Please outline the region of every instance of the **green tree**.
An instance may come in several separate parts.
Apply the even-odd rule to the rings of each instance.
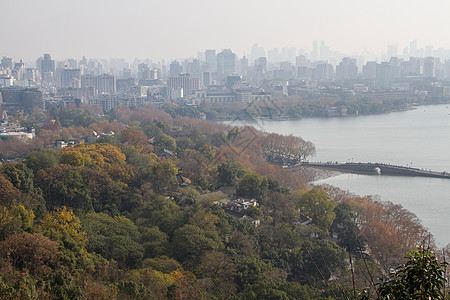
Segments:
[[[138,148],[133,146],[128,146],[130,147],[123,148],[122,151],[126,156],[126,162],[139,168],[139,169],[143,169],[149,166],[150,162],[152,162],[152,160],[150,156],[143,155],[141,149]]]
[[[33,230],[34,220],[35,216],[32,210],[28,210],[22,205],[17,205],[9,209],[4,206],[0,206],[0,240],[4,240],[8,237],[24,232],[32,232]]]
[[[45,290],[52,295],[57,299],[71,300],[74,299],[81,299],[83,294],[80,287],[74,284],[72,276],[68,273],[60,271],[58,272],[49,274],[45,279]]]
[[[260,200],[265,198],[268,192],[268,181],[267,177],[263,176],[259,176],[259,175],[253,172],[249,172],[243,176],[239,182],[237,189],[237,195],[240,196],[250,198],[255,198]]]
[[[123,280],[116,284],[117,288],[119,291],[119,295],[118,295],[120,299],[144,299],[147,297],[151,296],[151,292],[141,283],[137,283],[130,281],[123,281]]]
[[[99,137],[95,143],[100,143],[109,144],[116,147],[120,146],[120,142],[116,136],[114,135],[103,135]]]
[[[168,240],[168,235],[160,230],[157,226],[149,228],[145,227],[141,229],[141,243],[144,249],[144,257],[153,257],[165,254],[168,250],[166,248]]]
[[[172,258],[170,258],[166,256],[160,256],[158,257],[145,259],[143,262],[143,267],[147,268],[151,268],[165,274],[168,274],[176,270],[181,270],[183,269],[180,263],[176,260]]]
[[[38,171],[42,169],[49,168],[56,166],[59,162],[60,159],[58,151],[49,149],[45,149],[47,150],[38,151],[34,151],[30,153],[27,157],[25,161],[27,167],[31,169],[36,173]]]
[[[214,146],[210,145],[204,145],[204,146],[200,148],[200,153],[201,153],[210,161],[212,161],[215,157],[216,151]]]
[[[297,204],[297,205],[304,214],[312,218],[312,220],[315,225],[326,233],[327,233],[334,220],[336,215],[333,211],[336,206],[337,206],[337,202],[330,200],[326,192],[321,190],[316,189],[312,189],[301,196]]]
[[[163,130],[154,122],[149,122],[151,123],[147,123],[141,126],[142,129],[147,136],[149,138],[153,138],[163,133]]]
[[[364,245],[363,237],[360,234],[359,228],[356,223],[357,215],[356,211],[347,203],[339,203],[334,210],[336,217],[331,227],[332,232],[337,234],[338,238],[337,244],[342,247],[345,248],[349,247],[353,253],[358,253]]]
[[[237,267],[237,273],[236,280],[239,290],[241,291],[239,295],[241,299],[283,299],[287,300],[289,299],[286,293],[278,288],[281,283],[285,282],[286,278],[285,272],[273,267],[270,263],[266,263],[260,259],[256,258],[243,258],[236,263]]]
[[[234,186],[238,184],[239,180],[246,172],[246,171],[243,165],[239,162],[229,160],[219,165],[218,170],[218,177],[219,185],[230,186]]]
[[[88,241],[87,248],[101,255],[107,259],[113,259],[125,266],[136,267],[142,258],[144,249],[140,244],[141,236],[137,226],[128,218],[121,216],[112,217],[102,213],[88,213],[82,220],[83,227],[87,235]]]
[[[28,193],[32,192],[34,188],[33,171],[24,164],[22,162],[17,164],[6,164],[1,168],[1,172],[7,176],[12,184],[18,189],[23,192]]]
[[[144,227],[151,227],[156,226],[163,232],[171,236],[176,229],[183,225],[184,222],[183,217],[183,213],[178,205],[176,205],[174,201],[168,197],[158,195],[153,197],[145,196],[139,210],[136,211],[135,217],[137,225]]]
[[[156,162],[150,165],[148,172],[148,178],[152,185],[155,191],[159,193],[171,185],[175,184],[176,180],[176,175],[178,172],[178,170],[172,162],[168,160],[163,160],[165,161]]]
[[[444,299],[445,297],[442,290],[446,282],[445,276],[445,268],[448,263],[440,263],[435,256],[426,249],[422,247],[418,250],[411,250],[409,254],[405,256],[408,260],[405,264],[400,266],[389,276],[388,281],[381,283],[378,288],[380,294],[384,299],[403,300],[411,300],[416,299],[420,300],[437,299]]]
[[[176,230],[173,237],[172,244],[175,257],[179,260],[183,262],[198,263],[200,259],[206,251],[219,248],[220,242],[217,233],[207,231],[193,225],[187,224],[182,227]]]
[[[176,150],[176,141],[171,136],[164,134],[160,134],[154,138],[153,145],[154,148],[156,152],[158,152],[164,149],[166,149],[175,152]]]
[[[36,178],[36,184],[42,189],[45,200],[48,209],[55,209],[63,206],[67,206],[72,208],[79,212],[86,212],[92,209],[92,205],[89,187],[84,183],[83,178],[78,168],[66,165],[61,165],[54,168],[39,171]]]
[[[334,243],[329,241],[323,240],[324,241],[310,242],[305,242],[302,246],[300,251],[301,251],[303,259],[303,265],[296,275],[296,279],[303,283],[312,284],[323,280],[317,269],[318,268],[325,278],[328,279],[334,274],[335,275],[340,271],[344,270],[348,265],[346,261],[345,262],[346,256],[345,250]]]
[[[78,108],[76,109],[72,109],[61,111],[63,112],[59,114],[59,119],[63,127],[88,127],[89,125],[98,121],[98,118],[95,117],[91,115],[86,111],[83,109]]]

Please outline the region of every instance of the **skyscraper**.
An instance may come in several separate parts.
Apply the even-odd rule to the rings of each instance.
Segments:
[[[423,64],[423,73],[424,77],[432,78],[436,77],[436,71],[439,60],[438,58],[430,57],[426,57]]]
[[[174,77],[179,76],[182,72],[183,74],[183,69],[181,65],[180,65],[178,61],[174,61],[170,64],[170,68],[169,73],[170,77]]]
[[[206,50],[205,53],[205,58],[206,62],[209,66],[209,71],[213,72],[217,72],[217,65],[216,50]]]
[[[320,52],[320,60],[325,61],[327,61],[329,57],[329,48],[325,45],[325,41],[323,40],[321,41]]]
[[[346,57],[342,59],[342,61],[336,67],[336,78],[337,80],[356,79],[358,76],[358,68],[356,64],[356,59],[352,59],[348,57]]]
[[[61,73],[61,78],[60,82],[61,84],[60,88],[80,88],[81,86],[80,74],[81,75],[80,69],[63,69]]]
[[[51,59],[51,58],[50,54],[44,54],[44,58],[41,62],[41,70],[42,76],[43,78],[52,80],[54,79],[55,67],[55,61]]]
[[[417,39],[416,39],[410,42],[410,56],[413,57],[417,57]]]
[[[313,46],[312,51],[310,56],[310,60],[313,62],[318,60],[318,45],[317,40],[314,40],[313,42]]]
[[[240,73],[243,77],[247,77],[248,75],[248,60],[246,56],[244,55],[240,62],[241,68]]]
[[[397,45],[388,45],[387,50],[387,58],[389,59],[393,57],[397,57],[398,55]]]
[[[235,65],[236,57],[234,53],[229,49],[226,49],[221,52],[217,54],[217,72],[220,79],[224,79],[226,76],[233,75],[235,72]]]

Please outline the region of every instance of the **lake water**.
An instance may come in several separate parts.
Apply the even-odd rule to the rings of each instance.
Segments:
[[[260,121],[256,123],[236,122],[225,122],[240,125],[252,125],[267,132],[274,132],[287,135],[292,134],[314,143],[318,152],[310,161],[367,162],[387,163],[437,171],[445,171],[450,172],[450,105],[436,105],[434,106],[421,106],[414,110],[377,115],[340,117],[336,118],[306,118],[297,120],[281,121]],[[367,195],[379,195],[382,200],[400,204],[417,215],[434,236],[439,246],[443,246],[450,243],[450,180],[429,178],[393,176],[377,176],[350,174],[344,174],[316,182],[330,184],[362,196]]]

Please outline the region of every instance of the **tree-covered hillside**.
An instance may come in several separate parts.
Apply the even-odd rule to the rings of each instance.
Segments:
[[[233,127],[179,116],[173,117],[163,112],[149,108],[134,110],[118,108],[111,115],[111,119],[93,117],[83,110],[63,110],[47,117],[60,120],[58,126],[43,126],[35,140],[27,144],[19,141],[0,141],[3,158],[17,157],[15,161],[3,162],[0,168],[0,299],[355,299],[381,299],[377,278],[388,278],[391,269],[407,261],[404,256],[410,249],[418,249],[425,242],[432,247],[432,239],[415,216],[400,206],[368,198],[359,198],[329,186],[313,187],[297,172],[278,163],[295,163],[314,153],[314,145],[298,137],[267,134],[250,127]],[[66,141],[68,146],[61,149],[48,147],[56,140]],[[389,295],[389,287],[383,286],[385,295]]]

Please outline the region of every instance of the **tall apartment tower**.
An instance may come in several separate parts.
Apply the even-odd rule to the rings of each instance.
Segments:
[[[439,58],[430,57],[426,57],[424,60],[423,67],[423,74],[424,76],[429,78],[433,78],[437,76],[437,69],[439,62]]]
[[[116,91],[116,80],[115,76],[107,74],[102,74],[104,75],[85,75],[81,76],[81,88],[87,88],[94,87],[98,94],[114,94]]]
[[[209,71],[212,72],[217,72],[217,65],[216,50],[206,50],[205,53],[205,58],[206,62],[209,66]]]
[[[217,54],[217,69],[218,77],[223,80],[227,76],[235,74],[236,55],[229,49],[226,49],[221,51],[221,52]]]
[[[393,57],[397,57],[398,55],[397,45],[388,45],[387,52],[388,59],[389,59]]]
[[[183,68],[179,63],[178,61],[175,61],[170,64],[170,66],[169,73],[170,77],[174,77],[178,76],[183,72]]]
[[[0,67],[4,69],[10,69],[10,71],[13,67],[13,62],[12,58],[7,57],[3,57],[1,60],[1,62]]]
[[[179,97],[181,98],[185,98],[191,95],[194,90],[200,90],[200,79],[196,78],[191,78],[189,74],[180,74],[180,76],[173,77],[169,77],[167,84],[167,88],[169,99],[175,99]]]
[[[313,62],[318,60],[319,57],[318,52],[318,44],[317,40],[314,40],[313,42],[313,46],[312,51],[310,56],[310,60]]]
[[[47,81],[52,80],[54,80],[55,68],[55,61],[51,59],[51,58],[50,54],[44,54],[44,57],[42,61],[41,62],[41,71],[43,79],[46,79]]]

